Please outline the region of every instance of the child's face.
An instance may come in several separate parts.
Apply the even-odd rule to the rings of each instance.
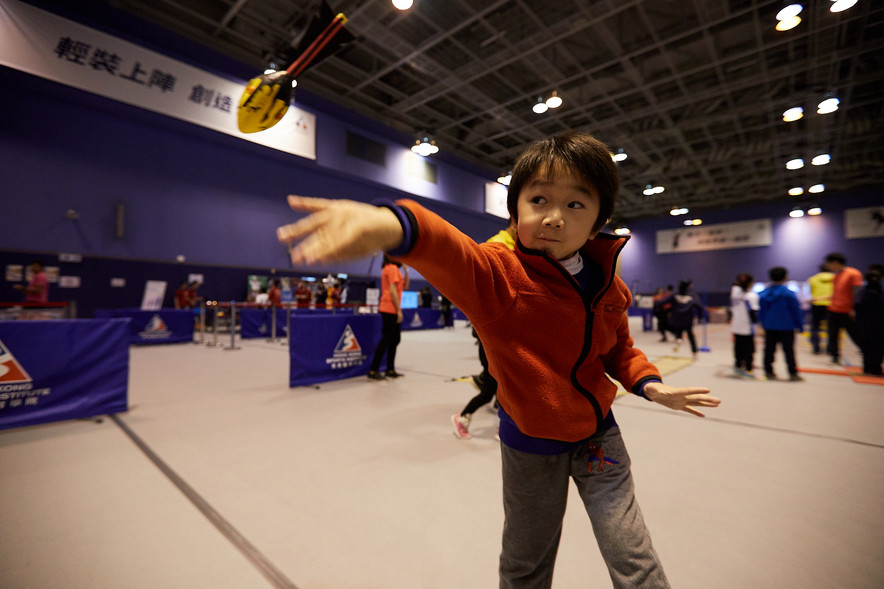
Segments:
[[[522,188],[517,201],[518,223],[518,236],[522,243],[530,249],[541,250],[557,260],[565,259],[571,256],[590,239],[594,238],[598,231],[593,231],[600,209],[598,191],[580,176],[567,168],[551,172],[541,169]]]

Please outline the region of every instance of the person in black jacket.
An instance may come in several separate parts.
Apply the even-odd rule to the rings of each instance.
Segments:
[[[676,345],[674,351],[678,351],[680,346],[684,341],[683,337],[686,332],[690,344],[693,357],[696,358],[698,349],[693,331],[694,318],[705,316],[705,310],[693,293],[688,293],[693,281],[685,280],[679,283],[678,292],[664,301],[662,305],[671,304],[668,320],[668,326],[676,338]]]
[[[860,346],[863,358],[863,369],[864,373],[877,376],[882,376],[882,362],[884,362],[884,298],[881,281],[884,274],[884,266],[877,263],[869,267],[865,275],[866,284],[857,288],[854,306]]]

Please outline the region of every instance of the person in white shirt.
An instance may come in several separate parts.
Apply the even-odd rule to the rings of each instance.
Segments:
[[[731,331],[734,336],[734,354],[735,360],[734,371],[737,376],[754,379],[753,370],[753,357],[755,352],[754,333],[754,325],[757,321],[757,315],[759,308],[759,299],[757,293],[753,292],[752,288],[754,277],[746,272],[738,275],[732,287],[730,296],[731,306]]]

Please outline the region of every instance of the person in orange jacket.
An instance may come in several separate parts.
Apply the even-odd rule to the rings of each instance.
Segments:
[[[706,387],[673,387],[663,384],[659,372],[635,346],[629,332],[627,311],[631,303],[631,292],[613,270],[626,238],[600,233],[612,213],[620,177],[607,147],[589,135],[569,132],[531,145],[516,161],[508,196],[508,210],[519,226],[515,250],[499,244],[479,244],[413,201],[381,202],[376,206],[350,201],[289,197],[290,206],[311,216],[276,230],[283,243],[299,242],[290,252],[295,265],[356,258],[380,249],[413,267],[466,314],[486,347],[490,370],[499,383],[498,392],[505,522],[499,568],[500,586],[550,586],[571,478],[575,481],[615,587],[669,587],[634,494],[629,457],[611,408],[617,389],[607,374],[637,395],[670,408],[703,417],[699,408],[719,406],[720,402]]]

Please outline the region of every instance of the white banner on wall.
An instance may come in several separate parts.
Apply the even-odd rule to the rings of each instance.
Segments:
[[[128,42],[14,0],[0,2],[0,64],[86,91],[305,158],[316,159],[316,116],[292,106],[281,121],[271,129],[253,134],[240,133],[236,121],[237,106],[245,84],[214,75]]]
[[[884,206],[879,206],[875,207],[870,207],[850,209],[845,210],[845,234],[848,239],[872,237],[880,237],[884,236]]]
[[[701,226],[688,226],[678,229],[656,231],[656,253],[672,253],[704,251],[750,247],[769,246],[772,242],[771,219],[759,219],[749,221]]]
[[[507,206],[507,199],[508,191],[507,187],[497,182],[489,182],[485,184],[485,212],[508,220],[510,216]]]

